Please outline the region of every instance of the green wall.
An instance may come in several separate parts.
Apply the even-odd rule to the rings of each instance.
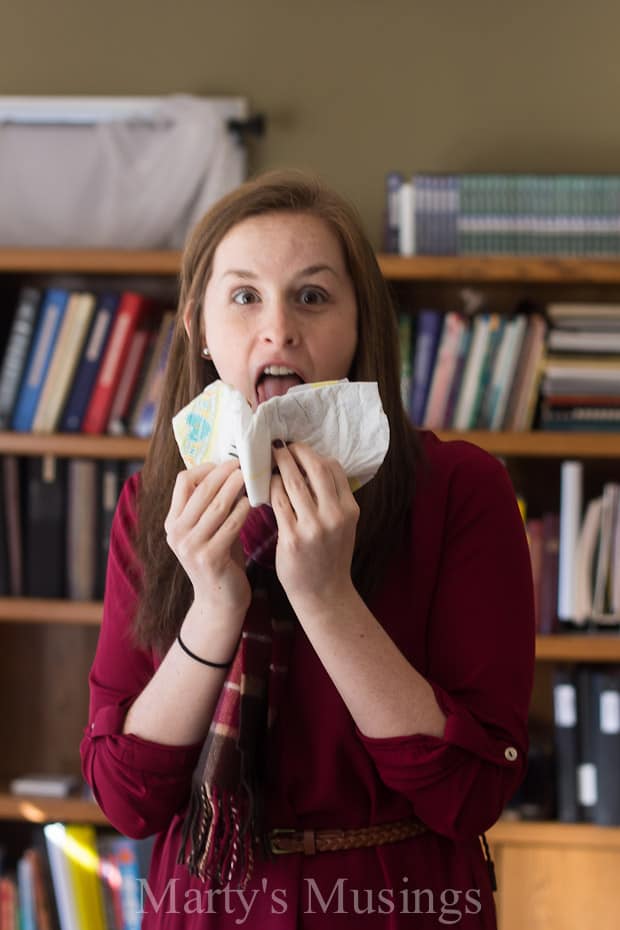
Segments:
[[[266,138],[251,150],[252,171],[286,165],[313,169],[358,204],[374,242],[378,245],[385,171],[433,170],[620,171],[620,53],[620,7],[609,0],[516,2],[416,0],[321,0],[302,4],[289,0],[223,0],[216,2],[117,0],[93,3],[70,0],[21,0],[4,6],[0,23],[0,94],[163,94],[173,92],[248,96],[254,109],[266,113],[270,124]]]

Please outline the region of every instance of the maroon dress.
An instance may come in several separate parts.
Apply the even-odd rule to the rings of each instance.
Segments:
[[[297,627],[285,695],[269,745],[272,775],[267,792],[267,823],[270,828],[355,828],[398,820],[414,813],[429,827],[426,833],[391,845],[329,853],[280,855],[267,862],[257,856],[253,877],[245,891],[213,891],[176,863],[191,775],[201,746],[164,746],[122,732],[124,714],[158,667],[158,655],[134,648],[128,634],[136,607],[140,572],[131,542],[135,526],[136,476],[125,483],[112,529],[103,623],[91,675],[90,719],[81,747],[84,774],[107,817],[119,831],[135,838],[157,833],[148,884],[142,887],[143,928],[320,928],[434,928],[450,925],[488,930],[496,927],[494,903],[478,835],[495,822],[524,774],[527,748],[527,719],[534,660],[533,594],[529,554],[523,524],[505,466],[467,441],[443,442],[426,430],[420,433],[426,460],[420,467],[408,541],[369,608],[410,662],[430,681],[447,721],[444,738],[418,734],[369,739],[360,732],[301,627]]]

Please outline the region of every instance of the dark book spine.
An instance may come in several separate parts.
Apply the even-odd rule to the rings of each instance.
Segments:
[[[26,505],[25,586],[28,597],[61,598],[65,593],[65,542],[66,512],[65,462],[52,456],[40,458],[29,458],[27,462],[26,485]]]
[[[8,338],[0,372],[0,429],[4,430],[9,428],[13,409],[17,396],[27,359],[35,327],[37,313],[42,293],[36,288],[26,287],[21,290],[15,315]]]
[[[561,821],[573,823],[579,821],[579,813],[577,789],[578,743],[578,709],[576,672],[573,666],[559,666],[554,671],[553,690],[555,761],[557,818]]]

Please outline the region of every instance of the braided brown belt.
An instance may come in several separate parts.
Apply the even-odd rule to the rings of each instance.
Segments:
[[[298,853],[313,855],[317,853],[375,846],[397,842],[420,834],[426,831],[426,826],[416,818],[412,817],[407,819],[386,824],[347,830],[332,829],[314,830],[274,829],[267,836],[272,853],[276,855]]]

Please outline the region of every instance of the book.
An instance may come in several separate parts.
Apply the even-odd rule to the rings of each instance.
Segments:
[[[523,314],[518,314],[508,325],[502,347],[503,350],[498,358],[490,390],[488,427],[492,430],[501,430],[503,426],[514,381],[517,365],[527,328],[527,317]]]
[[[56,822],[43,825],[43,830],[57,911],[61,930],[81,930],[75,897],[73,892],[67,848],[66,828],[62,823]]]
[[[6,430],[10,425],[13,408],[16,401],[35,328],[42,292],[37,288],[26,286],[20,290],[17,306],[8,337],[0,371],[0,430]]]
[[[594,740],[597,777],[597,798],[594,814],[594,822],[606,826],[620,826],[620,792],[618,788],[618,774],[620,770],[620,667],[611,665],[592,668],[590,677],[597,727]]]
[[[406,312],[401,312],[398,316],[399,349],[400,365],[400,390],[402,403],[404,408],[408,410],[411,382],[412,325],[412,318],[410,313]]]
[[[559,514],[552,512],[544,512],[542,518],[542,567],[540,583],[540,597],[539,634],[548,635],[558,631],[557,609],[558,605],[559,544]]]
[[[98,483],[98,464],[95,460],[83,459],[70,459],[67,464],[66,558],[66,595],[71,600],[89,601],[94,599],[97,590],[98,550],[99,533],[98,524],[99,506]]]
[[[168,311],[163,314],[154,349],[140,394],[136,399],[136,403],[131,416],[130,430],[132,434],[141,438],[148,438],[152,434],[159,405],[168,358],[175,326],[175,313]]]
[[[35,906],[34,878],[31,860],[23,856],[18,859],[17,868],[17,879],[19,910],[19,924],[20,930],[37,930]]]
[[[25,543],[25,589],[28,597],[59,598],[65,595],[65,532],[66,510],[66,461],[52,456],[27,458],[26,463]]]
[[[107,428],[107,432],[113,435],[123,435],[127,432],[129,411],[139,378],[140,372],[147,359],[149,346],[155,347],[155,332],[146,322],[139,326],[133,334],[127,360],[120,377],[111,407]]]
[[[535,606],[535,621],[536,631],[540,633],[540,616],[541,612],[540,599],[543,565],[543,523],[542,518],[528,518],[526,522],[526,531],[529,547],[531,563]]]
[[[70,879],[80,927],[90,930],[106,930],[103,896],[99,878],[100,860],[97,848],[95,829],[91,824],[66,824],[65,829],[66,851],[68,856]]]
[[[601,523],[602,498],[595,498],[588,503],[577,541],[575,553],[575,597],[574,620],[578,625],[585,626],[592,617],[593,607],[593,597],[592,580],[594,556],[600,535]]]
[[[453,420],[453,428],[459,430],[467,430],[470,426],[481,373],[489,341],[491,329],[491,314],[483,312],[476,315],[473,322],[471,342],[466,361]]]
[[[529,316],[526,331],[516,365],[515,375],[503,422],[503,430],[525,431],[530,428],[533,421],[545,353],[545,343],[547,327],[544,317],[539,312]]]
[[[56,341],[61,327],[69,297],[68,291],[61,289],[53,288],[46,291],[26,364],[25,373],[18,394],[11,424],[14,430],[24,432],[30,431],[34,418],[35,412]]]
[[[82,432],[101,435],[106,430],[115,390],[127,360],[133,334],[151,306],[151,300],[144,295],[131,291],[124,291],[121,297],[114,323],[92,391],[81,427]]]
[[[99,491],[97,498],[100,504],[100,510],[98,524],[98,537],[97,576],[95,596],[101,600],[104,596],[108,554],[112,523],[122,484],[121,463],[117,460],[103,460],[99,465]]]
[[[51,798],[66,798],[78,791],[82,782],[78,777],[72,774],[55,775],[44,773],[28,773],[12,779],[9,783],[9,789],[12,794],[21,795],[27,795]]]
[[[563,461],[561,467],[560,513],[559,571],[558,588],[558,617],[561,622],[576,622],[576,550],[581,527],[583,472],[582,462],[572,461]]]
[[[612,481],[604,484],[600,507],[599,533],[597,559],[595,574],[594,591],[592,596],[591,617],[599,626],[620,624],[620,612],[614,609],[612,597],[614,574],[620,571],[614,544],[620,499],[620,484]]]
[[[409,415],[412,422],[417,425],[421,425],[424,421],[424,414],[444,317],[440,311],[432,309],[424,309],[419,312],[417,320],[417,327],[412,368],[412,374],[409,404]]]
[[[79,432],[91,395],[92,391],[110,335],[120,300],[120,295],[115,293],[105,293],[99,297],[81,358],[79,359],[73,382],[63,411],[60,419],[59,428],[61,432]]]
[[[6,513],[4,480],[0,480],[0,596],[7,596],[10,592],[9,548],[8,537],[7,517]]]
[[[553,670],[553,705],[554,737],[556,761],[556,795],[557,817],[558,821],[574,823],[579,821],[579,813],[577,791],[578,739],[577,731],[578,723],[577,680],[575,667],[558,665]]]
[[[24,595],[24,548],[22,518],[22,477],[19,459],[14,455],[10,454],[2,457],[2,471],[4,506],[4,512],[6,523],[6,534],[8,553],[9,592],[11,596],[20,597]]]
[[[598,711],[592,684],[592,668],[588,665],[579,665],[576,672],[577,680],[578,721],[577,733],[578,741],[577,796],[580,820],[584,822],[594,822],[596,818],[596,809],[598,801],[598,769],[596,753],[596,735],[598,731]]]
[[[32,423],[32,432],[48,434],[56,430],[63,409],[70,389],[95,308],[95,295],[85,292],[75,292],[70,295],[61,327],[58,335]]]
[[[467,325],[464,315],[451,311],[446,314],[437,353],[424,416],[424,427],[431,429],[442,429],[450,395],[450,388],[455,375],[463,332]]]

